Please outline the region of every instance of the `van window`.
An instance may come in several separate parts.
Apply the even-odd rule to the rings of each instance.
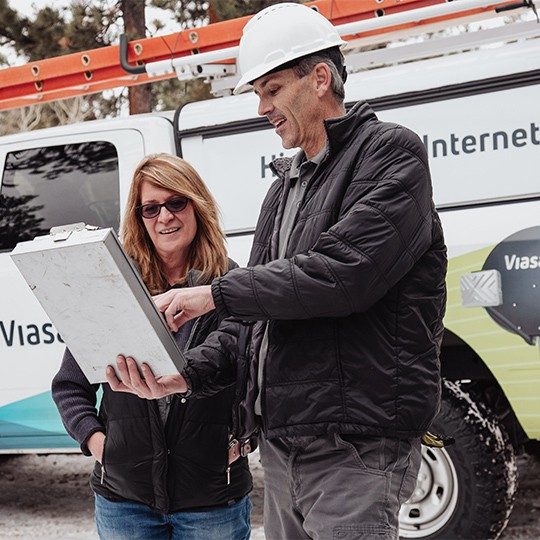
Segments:
[[[118,157],[116,149],[111,142],[99,141],[37,148],[8,153],[3,174],[0,198],[0,250],[11,250],[18,242],[32,239],[37,235],[46,234],[51,227],[78,222],[104,227],[119,228],[119,188]]]

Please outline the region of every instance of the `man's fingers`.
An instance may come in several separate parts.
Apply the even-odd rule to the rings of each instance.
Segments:
[[[172,332],[176,332],[177,331],[179,327],[176,323],[175,320],[175,316],[176,316],[178,312],[173,306],[169,306],[164,313],[168,327]]]
[[[187,316],[185,311],[182,311],[173,318],[174,324],[177,328],[178,329],[191,319],[192,318]]]
[[[174,289],[157,296],[153,297],[157,307],[165,316],[169,328],[173,331],[177,331],[180,326],[189,320],[206,313],[215,308],[211,292],[211,286],[200,286],[182,290]],[[180,312],[183,312],[179,319],[174,320]]]
[[[121,355],[117,356],[117,369],[121,374],[122,380],[120,380],[112,366],[106,367],[106,379],[113,391],[132,393],[143,399],[153,399],[160,396],[158,395],[160,386],[149,367],[145,364],[146,372],[142,369],[144,377],[142,377],[137,364],[135,360],[130,357],[126,358]],[[145,378],[148,377],[148,382]]]
[[[106,371],[106,379],[112,390],[122,392],[130,392],[131,390],[124,385],[118,378],[112,366],[107,366]]]
[[[192,317],[185,317],[185,303],[186,299],[182,292],[184,291],[173,290],[163,294],[174,293],[166,300],[160,300],[158,307],[161,305],[163,309],[161,309],[165,317],[167,324],[172,332],[178,331],[179,327]],[[179,323],[178,316],[180,312],[184,314],[181,318]]]
[[[183,290],[173,289],[161,295],[153,297],[155,303],[158,308],[164,315],[168,326],[174,333],[181,326],[191,319],[204,314],[210,311],[215,307],[212,299],[210,286],[202,286]]]
[[[152,398],[156,398],[161,397],[161,389],[160,385],[157,381],[151,369],[147,364],[143,363],[141,367],[142,372],[146,383],[150,391]]]
[[[120,387],[121,383],[117,377],[113,367],[109,365],[106,369],[106,378],[108,383],[113,390],[118,391],[120,390]]]
[[[165,312],[168,325],[171,330],[175,332],[188,321],[194,318],[195,314],[190,310],[183,309],[183,307],[180,303],[180,299],[176,298],[170,305],[166,312]]]
[[[126,362],[126,358],[122,355],[118,355],[116,363],[116,372],[119,379],[122,383],[124,383],[127,387],[131,386],[130,382],[130,377]]]
[[[133,386],[139,386],[142,381],[142,379],[137,365],[134,359],[130,357],[126,357],[126,363],[130,381]]]
[[[173,289],[161,294],[153,296],[152,298],[155,304],[161,312],[164,312],[175,298],[180,291],[177,289]]]
[[[170,304],[164,313],[168,325],[170,329],[174,332],[178,331],[179,327],[190,318],[186,318],[183,303],[182,297],[176,296]],[[183,321],[180,325],[178,321],[181,313],[181,318]]]
[[[130,384],[137,392],[140,397],[149,398],[151,397],[151,393],[146,382],[142,378],[138,368],[137,364],[133,358],[129,357],[126,360],[128,371],[131,383]]]
[[[170,294],[171,290],[166,292],[158,295],[156,295],[152,297],[155,304],[159,310],[163,312],[169,305],[173,297],[174,296]]]

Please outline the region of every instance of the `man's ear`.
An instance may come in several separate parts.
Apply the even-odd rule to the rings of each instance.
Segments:
[[[317,93],[319,97],[323,97],[331,88],[332,80],[332,75],[330,69],[326,63],[322,62],[314,67],[315,80]]]

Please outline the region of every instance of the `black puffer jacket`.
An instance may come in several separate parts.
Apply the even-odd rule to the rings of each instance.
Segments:
[[[445,302],[446,251],[439,219],[434,208],[427,156],[419,137],[402,126],[380,122],[366,103],[357,103],[346,116],[325,122],[330,150],[311,178],[289,239],[286,259],[277,259],[277,240],[284,203],[283,192],[292,160],[284,158],[273,163],[279,178],[271,187],[262,206],[248,268],[235,269],[212,283],[212,292],[219,314],[251,321],[269,321],[269,343],[262,388],[263,428],[268,436],[321,434],[327,432],[387,434],[396,437],[420,436],[430,424],[438,408],[440,396],[439,353]],[[203,385],[211,366],[220,366],[219,354],[200,356],[196,350],[186,371],[196,390]],[[253,349],[258,350],[265,323],[255,323]]]
[[[53,395],[69,433],[80,442],[84,453],[89,454],[85,443],[94,431],[104,431],[106,435],[102,465],[96,462],[91,479],[93,491],[113,500],[130,500],[146,504],[160,512],[167,513],[212,506],[224,505],[247,494],[253,486],[246,457],[240,458],[228,468],[228,443],[230,435],[239,436],[237,416],[232,414],[236,393],[232,361],[224,362],[219,374],[222,390],[208,391],[211,397],[183,398],[177,395],[171,396],[170,408],[165,426],[161,419],[157,401],[141,399],[134,395],[112,391],[108,384],[104,384],[99,417],[95,411],[97,385],[90,385],[67,350],[62,365],[52,384]],[[219,324],[218,314],[214,311],[194,321],[186,346],[190,348],[201,344]],[[244,332],[239,339],[246,341],[249,329],[233,325],[238,336],[238,329]],[[195,273],[191,272],[191,285],[195,284]],[[231,359],[236,354],[236,350],[230,350]],[[244,365],[241,358],[238,365]]]

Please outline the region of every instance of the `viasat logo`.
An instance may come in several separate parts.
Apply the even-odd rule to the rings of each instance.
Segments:
[[[52,324],[49,322],[41,324],[17,324],[15,320],[7,321],[0,320],[0,333],[6,346],[11,347],[15,345],[23,346],[28,345],[51,344],[57,342],[64,343],[60,335],[55,330]]]
[[[535,269],[540,268],[540,257],[536,255],[531,256],[511,254],[512,255],[504,255],[505,266],[508,271],[515,270],[522,270]]]

